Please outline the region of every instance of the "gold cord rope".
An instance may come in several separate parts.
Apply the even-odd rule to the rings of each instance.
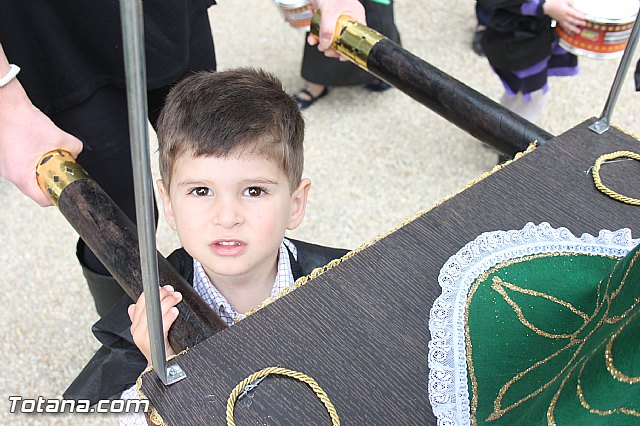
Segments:
[[[601,155],[603,156],[598,157],[593,167],[593,180],[598,190],[612,198],[621,202],[633,205],[640,206],[640,200],[638,199],[622,195],[612,190],[602,183],[600,176],[600,169],[602,164],[606,161],[619,158],[624,157],[640,161],[640,154],[629,151],[617,151],[612,153]]]
[[[248,385],[261,378],[263,378],[271,374],[275,374],[290,377],[305,383],[310,387],[325,406],[330,416],[334,426],[340,426],[340,421],[337,412],[326,393],[313,378],[303,373],[288,369],[279,367],[268,367],[254,373],[239,383],[232,391],[228,399],[227,404],[226,417],[228,426],[235,426],[234,415],[234,410],[236,401],[239,396],[245,389]]]

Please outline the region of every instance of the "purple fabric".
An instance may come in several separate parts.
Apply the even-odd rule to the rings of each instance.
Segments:
[[[516,91],[515,93],[503,79],[502,81],[503,87],[505,88],[505,92],[510,96],[515,96],[517,95]],[[539,90],[546,94],[549,90],[548,85],[546,82]],[[532,91],[527,93],[523,93],[523,99],[530,101],[531,99],[531,95]]]
[[[579,67],[577,66],[575,67],[566,67],[550,68],[547,73],[547,76],[574,76],[578,74],[579,72]]]
[[[551,56],[547,56],[547,57],[532,66],[522,70],[518,71],[514,71],[514,73],[517,77],[522,79],[541,72],[547,68]]]
[[[561,55],[566,55],[570,53],[562,47],[560,46],[559,41],[555,40],[552,44],[551,54],[556,56]]]
[[[530,67],[516,71],[506,71],[495,69],[494,70],[501,80],[506,92],[510,96],[514,96],[518,93],[522,93],[525,100],[530,98],[530,94],[541,89],[545,94],[548,89],[547,81],[547,77],[552,76],[573,76],[579,73],[579,69],[576,57],[559,46],[558,42],[554,41],[551,47],[551,55],[547,57]]]
[[[528,0],[523,3],[521,7],[521,11],[522,15],[535,16],[537,15],[537,10],[540,3],[540,0]]]

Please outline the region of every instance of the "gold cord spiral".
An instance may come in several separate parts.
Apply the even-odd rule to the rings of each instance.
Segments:
[[[600,172],[601,165],[606,161],[624,157],[640,161],[640,154],[629,151],[618,151],[603,155],[598,157],[593,167],[593,179],[597,189],[610,197],[623,203],[640,206],[640,200],[638,199],[622,195],[612,190],[602,183]]]

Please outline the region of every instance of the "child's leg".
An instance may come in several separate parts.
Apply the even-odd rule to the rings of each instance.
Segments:
[[[505,92],[500,100],[500,104],[533,123],[537,121],[543,108],[546,103],[546,94],[542,89],[531,93],[526,99],[521,92],[514,96],[509,95]]]

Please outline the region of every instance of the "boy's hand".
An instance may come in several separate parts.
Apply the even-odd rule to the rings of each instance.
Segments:
[[[129,305],[128,312],[131,322],[131,334],[136,345],[151,365],[151,353],[146,314],[146,306],[143,292],[135,304]],[[167,285],[159,289],[160,297],[164,339],[166,356],[175,355],[175,352],[168,342],[168,333],[169,329],[176,319],[179,311],[175,306],[182,300],[182,294],[174,290],[172,286]]]
[[[584,27],[586,23],[584,14],[574,8],[572,0],[547,0],[543,5],[543,12],[548,16],[552,18],[569,34],[576,34],[581,31],[580,27]]]

